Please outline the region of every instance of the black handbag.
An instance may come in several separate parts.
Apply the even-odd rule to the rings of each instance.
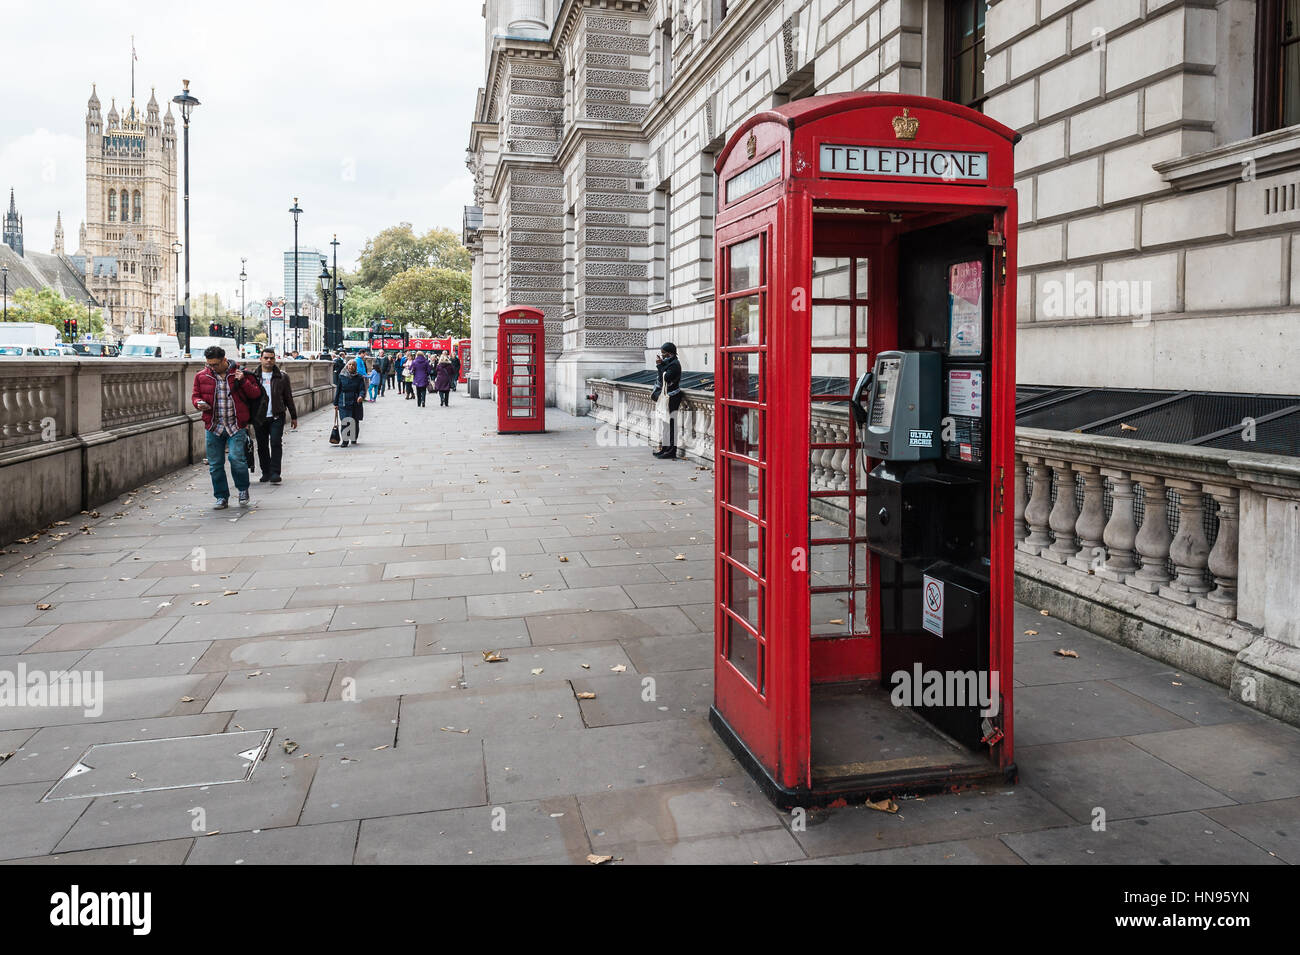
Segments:
[[[329,442],[332,445],[339,445],[341,441],[339,422],[338,410],[336,405],[335,410],[334,424],[330,433]]]

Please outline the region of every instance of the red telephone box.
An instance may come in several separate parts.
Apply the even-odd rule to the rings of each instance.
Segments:
[[[930,98],[893,94],[839,94],[805,99],[750,117],[730,139],[718,160],[717,283],[715,698],[710,722],[774,800],[788,806],[956,787],[994,778],[1014,779],[1012,711],[1014,370],[1016,201],[1011,153],[1017,133],[969,108]]]
[[[458,383],[467,383],[470,369],[472,349],[470,339],[460,339],[455,343],[456,352],[460,360],[460,365],[458,379]]]
[[[545,428],[545,333],[542,310],[527,306],[514,306],[499,312],[498,349],[496,391],[499,434],[543,432]]]

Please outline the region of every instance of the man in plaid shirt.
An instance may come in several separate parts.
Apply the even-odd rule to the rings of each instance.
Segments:
[[[228,508],[229,487],[224,458],[229,457],[231,474],[238,492],[241,506],[249,504],[249,473],[244,430],[262,394],[261,386],[256,375],[245,375],[243,369],[226,359],[224,349],[215,345],[207,348],[204,353],[207,367],[195,376],[192,392],[192,404],[202,413],[206,432],[206,452],[216,500],[215,509]]]

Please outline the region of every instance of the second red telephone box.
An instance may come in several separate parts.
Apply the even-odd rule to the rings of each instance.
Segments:
[[[468,379],[468,375],[471,369],[471,363],[472,343],[470,339],[460,339],[455,344],[456,354],[460,361],[460,365],[458,379],[458,383],[467,383]]]
[[[1012,555],[1016,194],[1013,184],[1014,131],[966,107],[916,96],[867,93],[811,97],[757,115],[742,123],[719,157],[716,232],[716,561],[714,726],[772,798],[785,805],[808,805],[852,797],[942,789],[1014,777],[1012,717]]]
[[[526,306],[516,306],[504,309],[499,313],[498,346],[496,385],[498,432],[503,434],[545,431],[545,331],[542,310]]]

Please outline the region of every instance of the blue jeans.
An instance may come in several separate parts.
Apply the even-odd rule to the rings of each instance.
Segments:
[[[226,474],[225,459],[227,452],[230,460],[230,469],[237,491],[247,491],[249,487],[249,473],[246,452],[245,432],[241,429],[231,436],[219,435],[212,431],[206,431],[206,454],[213,486],[214,496],[218,499],[229,499],[229,487]]]

